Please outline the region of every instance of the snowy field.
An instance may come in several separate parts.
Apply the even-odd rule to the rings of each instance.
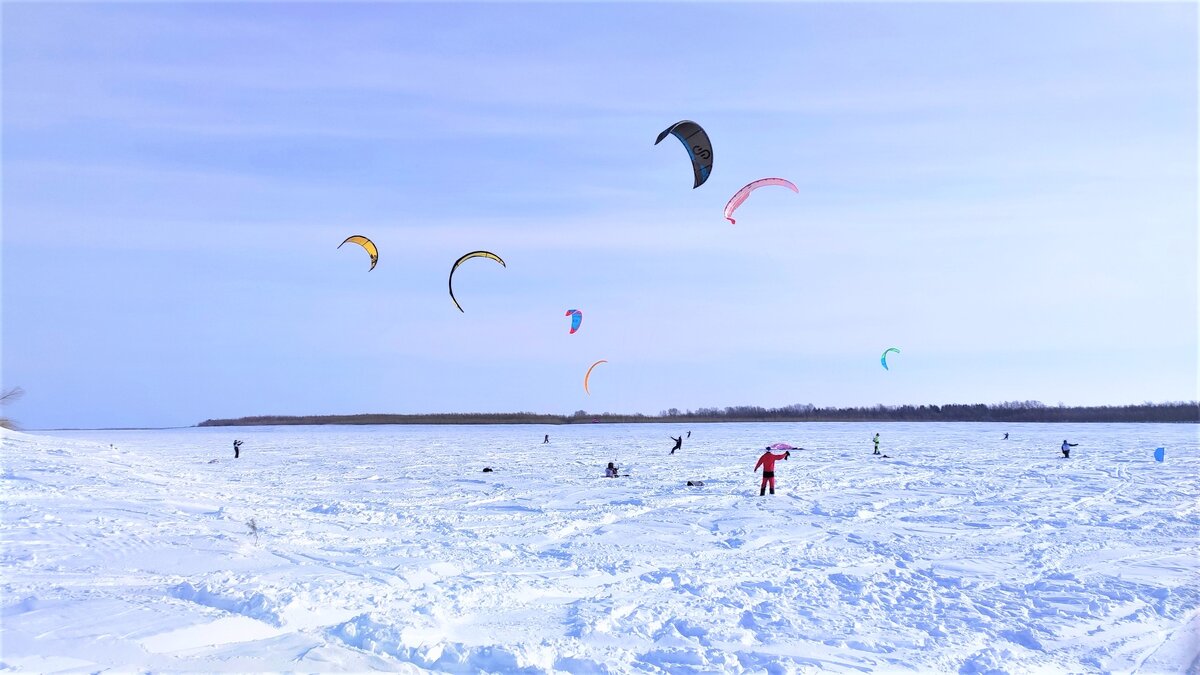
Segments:
[[[31,672],[157,671],[642,672],[1196,673],[1200,667],[1200,435],[1197,425],[870,424],[291,427],[20,433],[3,435],[0,668]],[[805,447],[777,466],[778,494],[759,498],[753,466],[764,445],[780,441]],[[633,476],[604,480],[602,467],[614,460]],[[870,437],[878,430],[887,459],[871,456]],[[1064,438],[1080,444],[1066,461],[1057,448]],[[681,451],[670,457],[671,439],[691,429]],[[245,440],[240,460],[231,457],[234,438]],[[1159,446],[1167,447],[1165,463],[1152,461]]]

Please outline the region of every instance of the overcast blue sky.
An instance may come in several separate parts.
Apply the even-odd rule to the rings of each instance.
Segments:
[[[373,412],[572,411],[656,413],[669,407],[913,404],[1037,399],[1050,404],[1112,404],[1197,399],[1197,7],[1193,4],[287,4],[3,4],[3,383],[27,394],[3,412],[27,428],[188,425],[212,417]],[[654,147],[656,134],[680,118],[698,121],[713,139],[715,162],[711,179],[695,191],[685,150],[672,139]],[[768,187],[753,194],[730,226],[721,209],[738,187],[767,175],[789,178],[801,192]],[[508,265],[471,260],[454,277],[461,314],[446,291],[452,261],[476,248],[495,251]],[[336,246],[352,233],[372,237],[381,251],[375,271],[362,250]],[[581,385],[587,365],[603,357],[588,396]],[[585,312],[581,331],[569,336],[568,308]],[[891,345],[901,349],[882,370],[879,355]]]

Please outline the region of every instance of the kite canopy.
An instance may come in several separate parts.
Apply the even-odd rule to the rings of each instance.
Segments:
[[[683,120],[674,124],[661,132],[655,141],[655,145],[659,144],[669,134],[678,138],[688,152],[694,172],[694,189],[703,184],[709,177],[713,163],[713,154],[711,141],[702,127],[693,121]]]
[[[582,311],[575,309],[570,309],[566,311],[565,316],[571,316],[571,325],[569,334],[574,334],[579,329],[582,319]]]
[[[593,369],[598,365],[604,363],[608,362],[605,360],[598,360],[589,367],[585,375],[584,382],[583,381],[585,392],[590,396],[590,391],[588,386],[590,375]]]
[[[889,352],[900,353],[900,349],[892,347],[885,350],[881,357],[881,363],[885,370],[889,370],[888,365],[886,360]]]
[[[774,450],[787,450],[800,449],[800,448],[784,443],[777,443],[770,446],[769,445],[769,449]]]
[[[1160,447],[1155,450],[1154,455],[1155,461],[1159,462],[1163,462],[1165,457],[1165,448]]]
[[[375,267],[378,259],[378,250],[374,243],[366,237],[359,235],[354,235],[349,237],[340,244],[338,248],[347,243],[355,243],[360,245],[367,251],[370,256],[370,266],[369,271]]]
[[[798,193],[798,189],[794,184],[787,180],[782,178],[766,178],[754,181],[744,186],[733,195],[726,205],[724,211],[725,218],[733,224],[737,223],[732,216],[734,211],[750,196],[751,192],[761,187],[770,186],[779,186],[786,187],[794,192]]]
[[[502,266],[506,267],[505,263],[500,257],[493,253],[481,250],[468,253],[459,258],[454,264],[450,272],[448,284],[451,298],[455,305],[460,311],[465,313],[461,306],[455,298],[452,283],[455,270],[465,261],[472,258],[479,257],[488,258],[499,262]]]

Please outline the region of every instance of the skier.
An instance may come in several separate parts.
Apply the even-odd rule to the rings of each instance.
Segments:
[[[233,443],[235,454],[235,459],[240,457],[240,446],[244,443],[240,440],[235,440]]]
[[[873,440],[874,444],[874,450],[873,455],[877,455],[881,454],[879,450],[880,437],[879,433],[876,433]]]
[[[771,495],[775,493],[774,465],[777,460],[782,459],[787,460],[790,455],[790,451],[786,451],[780,455],[774,454],[768,446],[764,454],[759,457],[754,469],[756,473],[760,467],[763,469],[762,481],[760,487],[760,496],[764,496],[769,483]]]
[[[1064,439],[1061,449],[1063,454],[1064,458],[1069,458],[1070,447],[1074,447],[1079,444],[1073,443],[1068,443],[1068,441]]]
[[[669,454],[673,455],[677,449],[681,449],[683,438],[682,436],[677,438],[675,437],[670,437],[675,443],[674,447],[671,450]]]

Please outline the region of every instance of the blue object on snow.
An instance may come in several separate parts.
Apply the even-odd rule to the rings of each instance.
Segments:
[[[1160,447],[1155,450],[1154,455],[1155,461],[1160,462],[1164,462],[1165,449],[1162,447]]]

